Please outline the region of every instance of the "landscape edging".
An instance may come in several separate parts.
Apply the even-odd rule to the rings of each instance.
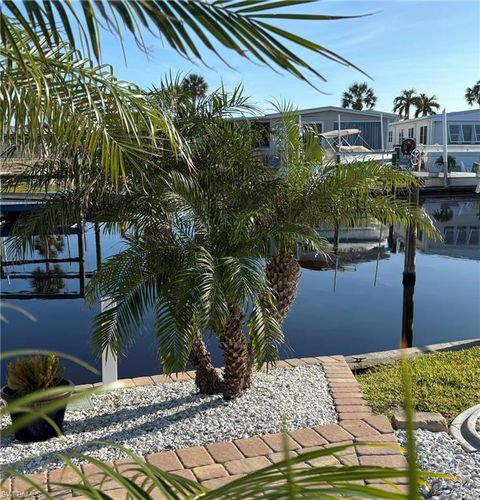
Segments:
[[[338,416],[338,424],[330,424],[304,428],[288,432],[290,453],[296,454],[317,449],[319,445],[327,447],[345,444],[359,443],[347,452],[341,452],[328,459],[340,465],[370,465],[388,467],[406,467],[406,460],[398,446],[397,440],[390,422],[385,416],[373,415],[370,406],[363,398],[360,387],[343,356],[324,356],[320,357],[294,358],[278,362],[275,368],[291,368],[299,366],[322,365]],[[283,458],[283,453],[277,447],[284,442],[282,434],[268,434],[231,442],[222,442],[146,455],[143,459],[168,471],[197,481],[210,488],[219,487],[246,473],[261,469]],[[59,491],[51,482],[78,480],[70,469],[62,468],[29,475],[29,478],[41,483],[50,491],[68,495],[68,491]],[[119,380],[121,388],[174,382],[169,376],[154,376]],[[16,494],[25,492],[29,485],[20,479],[15,478],[5,485],[9,491]],[[405,491],[405,479],[397,478],[395,487],[366,480],[367,484],[390,491]],[[365,446],[364,442],[378,442],[393,446],[380,448]],[[115,460],[115,466],[120,472],[126,465],[126,459]],[[192,380],[194,372],[182,373],[179,381]],[[90,464],[82,467],[85,474],[95,474]],[[91,384],[86,387],[94,387],[102,384]],[[250,447],[246,452],[246,441]]]

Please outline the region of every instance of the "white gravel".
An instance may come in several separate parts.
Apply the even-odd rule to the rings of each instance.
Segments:
[[[9,438],[0,442],[0,465],[8,465],[19,462],[18,468],[27,474],[47,468],[59,467],[59,461],[51,457],[53,452],[86,451],[99,459],[110,460],[122,457],[121,452],[106,445],[91,444],[91,440],[100,440],[122,444],[138,454],[144,454],[241,438],[282,431],[283,423],[290,429],[338,422],[324,373],[319,365],[286,369],[277,369],[267,373],[256,373],[252,387],[240,398],[227,402],[219,396],[196,395],[194,382],[181,382],[119,390],[92,396],[93,408],[87,410],[67,411],[64,426],[65,436],[40,443],[24,444]],[[2,426],[7,424],[6,418]]]
[[[444,432],[435,433],[422,430],[416,431],[417,450],[419,465],[423,470],[453,474],[457,476],[459,480],[449,481],[434,478],[431,482],[431,489],[424,491],[424,497],[434,500],[449,500],[453,499],[472,500],[480,499],[480,452],[472,453],[466,452],[452,436]],[[405,445],[405,431],[397,431],[400,442]]]

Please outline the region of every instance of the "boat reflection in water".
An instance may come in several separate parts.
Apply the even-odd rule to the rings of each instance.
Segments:
[[[360,227],[350,228],[341,228],[337,231],[334,229],[318,229],[319,234],[331,244],[331,252],[327,254],[320,254],[315,252],[299,250],[298,255],[300,266],[305,269],[323,271],[334,270],[342,272],[356,270],[355,264],[359,264],[389,258],[388,245],[388,228],[377,222],[372,222],[371,224]]]

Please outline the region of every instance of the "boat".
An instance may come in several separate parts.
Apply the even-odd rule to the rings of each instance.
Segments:
[[[325,150],[325,160],[328,164],[332,162],[339,163],[350,163],[356,161],[369,161],[373,160],[380,161],[391,160],[391,154],[387,158],[385,153],[372,150],[366,142],[362,138],[360,129],[354,128],[349,129],[333,130],[318,134],[321,139],[323,139],[326,145]]]

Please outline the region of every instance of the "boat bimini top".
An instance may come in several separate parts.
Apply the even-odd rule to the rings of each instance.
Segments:
[[[361,133],[362,132],[358,129],[344,129],[340,130],[334,130],[317,134],[321,137],[327,139],[325,140],[334,139],[350,135],[356,135]]]
[[[334,130],[318,134],[322,138],[326,141],[329,147],[338,152],[353,153],[370,153],[373,151],[362,137],[360,129],[350,129]]]

